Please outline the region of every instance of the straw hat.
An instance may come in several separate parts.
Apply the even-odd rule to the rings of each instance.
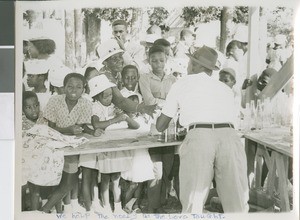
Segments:
[[[235,80],[236,78],[236,74],[234,69],[230,68],[223,68],[219,73],[220,76],[222,73],[227,73],[231,75]]]
[[[29,60],[24,62],[24,66],[26,74],[36,75],[40,74],[44,74],[48,73],[49,69],[50,69],[49,62],[45,61],[47,60],[36,59],[32,59],[34,60]]]
[[[89,81],[88,83],[90,91],[90,97],[93,97],[100,93],[109,88],[114,87],[117,85],[111,82],[110,82],[106,76],[107,75],[102,74],[100,75],[95,77],[90,80]]]
[[[192,54],[190,54],[186,53],[186,54],[190,59],[199,64],[211,70],[219,70],[219,67],[217,66],[216,65],[218,57],[218,56],[217,52],[213,49],[204,45],[204,46],[197,50]]]
[[[63,87],[63,82],[66,75],[73,72],[70,68],[64,65],[62,65],[55,69],[54,69],[51,71],[49,73],[48,79],[51,84],[52,85],[56,87]]]
[[[96,50],[100,58],[100,63],[101,63],[110,57],[118,53],[124,52],[125,51],[121,49],[116,39],[110,39],[104,42],[96,48]]]

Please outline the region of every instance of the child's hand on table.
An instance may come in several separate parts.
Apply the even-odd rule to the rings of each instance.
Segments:
[[[126,120],[128,116],[125,114],[120,114],[115,117],[117,121],[118,122],[125,121]]]
[[[104,135],[104,130],[100,128],[98,128],[94,130],[94,134],[92,134],[96,137],[98,137],[102,135],[103,133]]]
[[[74,125],[69,127],[72,134],[77,135],[82,133],[83,129],[81,126],[78,125]]]

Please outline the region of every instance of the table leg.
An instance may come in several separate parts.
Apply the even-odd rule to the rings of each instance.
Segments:
[[[251,187],[253,183],[254,179],[252,175],[254,174],[254,167],[255,159],[256,143],[246,138],[245,139],[245,151],[247,159],[247,173],[249,186],[251,189]]]
[[[277,155],[275,156],[278,173],[279,181],[278,185],[278,189],[280,194],[280,201],[281,207],[280,207],[282,211],[290,211],[290,208],[288,194],[288,177],[287,173],[288,165],[288,159],[285,155],[275,152],[272,153]]]

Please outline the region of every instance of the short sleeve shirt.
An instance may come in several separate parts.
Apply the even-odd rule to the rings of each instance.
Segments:
[[[177,78],[172,75],[165,75],[163,79],[162,80],[152,72],[146,74],[142,74],[140,77],[139,84],[142,95],[146,105],[161,104],[162,100],[165,100],[168,93],[172,85],[176,80],[176,79]]]
[[[99,117],[99,121],[105,121],[111,119],[115,116],[114,112],[115,108],[116,107],[112,104],[108,106],[105,106],[103,105],[98,101],[94,102],[93,103],[92,107],[92,111],[93,115],[95,115]]]
[[[198,74],[188,75],[174,83],[166,99],[165,105],[162,110],[162,113],[167,116],[173,118],[179,109],[180,115],[180,125],[187,126],[194,123],[234,123],[236,115],[235,112],[234,95],[232,90],[225,84],[212,78],[204,73],[200,73]]]
[[[65,94],[62,95],[58,95],[51,97],[45,108],[44,112],[44,116],[47,120],[52,122],[56,124],[56,126],[62,128],[70,126],[77,124],[90,124],[91,122],[92,110],[92,103],[88,100],[82,97],[78,99],[78,102],[71,111],[70,113],[66,102],[66,98]]]

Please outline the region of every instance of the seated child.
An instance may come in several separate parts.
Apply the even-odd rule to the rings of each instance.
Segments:
[[[112,87],[115,87],[116,85],[110,82],[104,74],[92,78],[89,82],[90,91],[90,95],[94,100],[93,109],[92,124],[95,129],[107,129],[109,126],[117,124],[121,122],[126,122],[127,126],[133,129],[137,129],[139,126],[135,121],[123,113],[119,112],[116,112],[116,109],[112,103]],[[116,151],[114,152],[110,152],[100,153],[97,155],[98,159],[99,172],[101,173],[101,181],[100,192],[104,207],[107,212],[111,212],[109,200],[109,186],[111,180],[112,182],[112,188],[114,200],[114,213],[125,213],[122,209],[121,202],[121,190],[119,184],[120,176],[120,172],[125,171],[130,169],[132,161],[131,151]]]
[[[47,80],[48,75],[49,67],[48,63],[44,60],[29,60],[25,62],[24,61],[24,65],[25,71],[27,75],[27,82],[28,86],[33,88],[33,90],[32,91],[36,93],[39,99],[40,105],[40,109],[43,110],[47,103],[51,95],[49,91],[47,89],[45,85],[45,81]]]
[[[48,126],[66,135],[77,135],[84,132],[98,136],[102,133],[101,129],[92,130],[87,127],[87,124],[91,124],[92,106],[91,102],[81,97],[82,93],[83,93],[86,82],[83,76],[77,73],[70,73],[65,77],[63,82],[65,94],[55,96],[51,97],[44,111],[44,118],[48,120]],[[41,210],[47,213],[49,213],[52,207],[59,201],[78,184],[78,171],[79,155],[73,156],[65,156],[62,178],[58,186],[49,199],[47,203],[43,206]],[[76,208],[79,206],[77,198],[70,202],[72,206]]]

